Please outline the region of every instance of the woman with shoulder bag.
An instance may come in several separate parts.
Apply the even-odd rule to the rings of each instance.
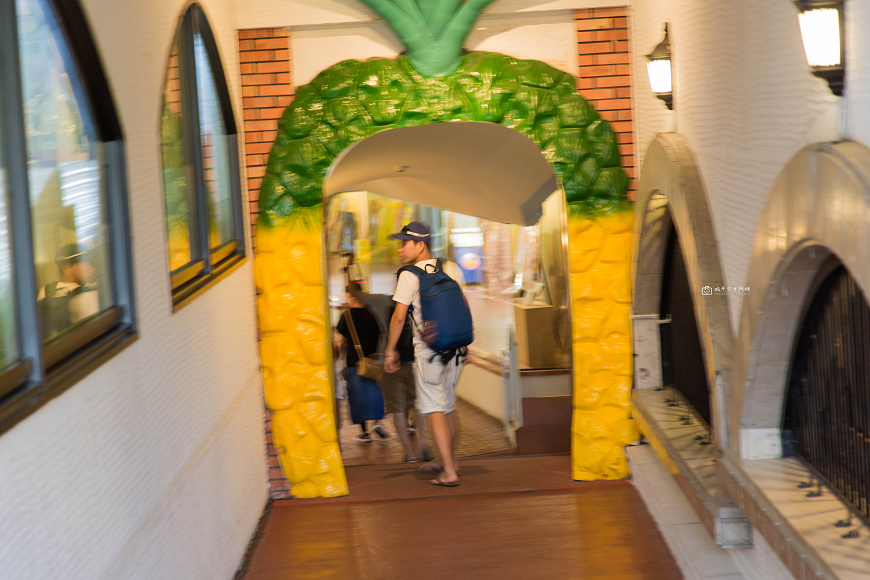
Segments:
[[[368,307],[357,298],[362,290],[357,282],[349,282],[347,289],[347,300],[349,308],[345,310],[336,327],[338,348],[345,351],[347,372],[347,395],[352,423],[361,425],[361,432],[357,439],[362,442],[370,442],[372,438],[366,427],[366,421],[380,421],[384,414],[384,399],[377,380],[380,374],[380,362],[377,351],[381,330],[375,317]],[[383,426],[376,424],[372,430],[382,438],[386,438],[390,435]]]

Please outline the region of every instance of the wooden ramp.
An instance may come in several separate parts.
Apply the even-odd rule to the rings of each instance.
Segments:
[[[569,480],[570,458],[566,456],[477,458],[460,461],[461,485],[455,489],[432,486],[410,466],[371,466],[347,468],[351,496],[325,500],[283,500],[274,502],[260,540],[249,563],[244,580],[333,579],[337,580],[456,579],[482,580],[581,579],[682,579],[670,552],[635,489],[626,481],[580,483]]]

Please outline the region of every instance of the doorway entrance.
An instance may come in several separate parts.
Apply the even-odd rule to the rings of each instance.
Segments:
[[[564,194],[557,190],[543,204],[539,222],[531,227],[505,223],[363,191],[347,191],[329,197],[323,211],[330,327],[335,330],[345,307],[347,282],[358,281],[382,330],[388,325],[397,270],[402,266],[397,253],[397,242],[388,236],[410,221],[423,221],[431,227],[433,255],[454,263],[461,269],[475,328],[475,341],[470,348],[469,362],[457,383],[457,407],[462,432],[457,457],[516,453],[518,429],[522,443],[522,414],[517,414],[517,403],[523,405],[523,387],[549,388],[551,398],[564,398],[570,410],[570,323],[568,296]],[[338,439],[344,465],[402,463],[405,453],[389,415],[376,427],[370,422],[365,423],[369,437],[364,436],[362,426],[351,423],[343,374],[343,357],[338,356],[334,368]],[[569,413],[560,427],[537,435],[564,440],[566,452],[570,438]],[[541,440],[538,448],[547,451],[546,440]],[[380,352],[387,335],[382,331]]]

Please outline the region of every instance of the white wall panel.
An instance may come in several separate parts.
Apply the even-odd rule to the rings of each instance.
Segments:
[[[838,138],[840,134],[840,100],[832,95],[824,82],[810,75],[804,58],[795,8],[791,2],[752,0],[697,2],[689,0],[634,0],[632,18],[639,160],[642,164],[646,148],[658,131],[677,131],[685,135],[698,158],[701,175],[710,198],[715,234],[718,238],[726,285],[745,285],[752,240],[764,204],[775,179],[788,160],[807,143]],[[851,29],[849,82],[859,106],[851,106],[847,133],[860,140],[870,135],[870,119],[865,111],[867,76],[858,53],[870,50],[866,35],[857,39],[861,24],[870,20],[870,2],[850,2],[850,16],[862,22],[848,21]],[[674,52],[675,110],[671,112],[650,92],[644,56],[661,40],[664,21],[672,24],[671,46]],[[732,325],[736,333],[741,307],[741,297],[731,295]],[[867,50],[857,48],[858,42],[867,45]]]
[[[503,53],[521,59],[531,59],[543,61],[556,68],[576,76],[578,68],[577,33],[574,11],[556,11],[544,13],[494,15],[485,15],[479,19],[474,29],[469,36],[465,45],[468,49]]]
[[[577,72],[576,25],[572,10],[522,15],[485,15],[480,18],[464,45],[467,49],[505,53],[518,58],[540,60],[573,74]],[[321,71],[329,66],[346,59],[365,59],[373,57],[394,57],[405,49],[400,40],[383,21],[358,23],[294,27],[292,34],[293,81],[297,86],[308,83]]]
[[[846,5],[847,71],[846,80],[847,122],[845,130],[845,137],[858,141],[866,145],[870,144],[870,36],[867,32],[870,28],[870,3],[866,0],[850,0]]]
[[[185,4],[179,1],[81,0],[92,28],[125,133],[136,292],[140,332],[137,342],[0,437],[0,559],[3,579],[189,578],[232,578],[268,497],[251,260],[174,315],[171,311],[159,142],[163,84],[170,45]],[[239,123],[241,115],[234,0],[206,0],[201,2],[215,31]]]
[[[239,29],[278,27],[292,27],[347,23],[371,22],[379,18],[359,0],[256,0],[238,3],[237,12],[237,21]],[[601,6],[628,5],[630,1],[612,2],[597,0],[553,0],[548,2],[539,0],[497,0],[485,9],[485,14],[498,14],[564,11]]]
[[[365,59],[375,57],[393,58],[404,49],[397,36],[382,22],[361,23],[294,28],[291,34],[293,66],[292,78],[295,85],[307,84],[322,70],[340,61],[350,59]]]

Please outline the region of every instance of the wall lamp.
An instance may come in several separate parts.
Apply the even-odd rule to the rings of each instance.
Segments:
[[[655,95],[664,102],[669,109],[673,110],[672,75],[672,69],[671,65],[672,55],[669,40],[669,23],[665,23],[664,38],[653,50],[650,54],[646,55],[648,62],[648,72],[651,88]]]
[[[845,65],[844,18],[844,0],[795,0],[795,4],[799,10],[799,24],[807,62],[813,74],[827,81],[833,94],[841,97],[844,87]]]

